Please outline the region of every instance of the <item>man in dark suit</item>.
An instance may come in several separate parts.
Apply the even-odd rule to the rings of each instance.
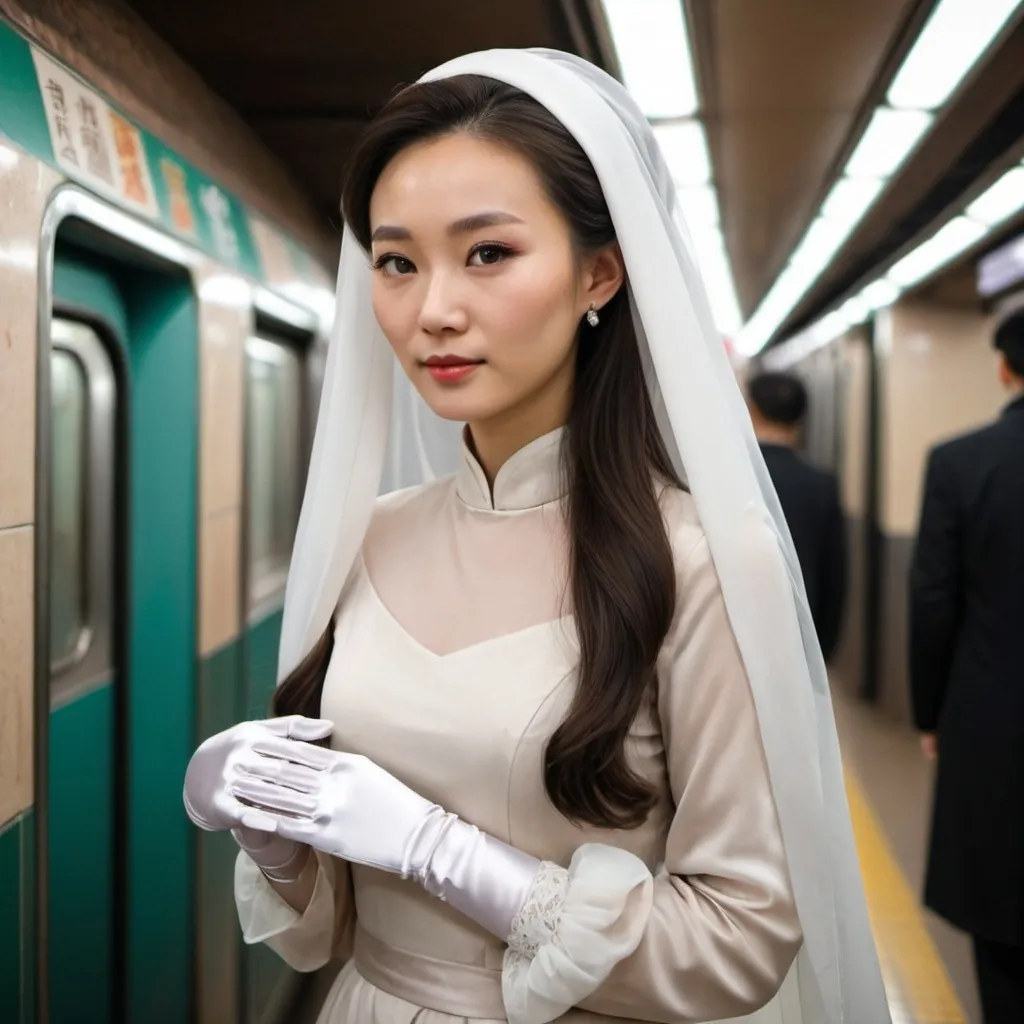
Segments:
[[[809,464],[795,451],[808,402],[806,390],[797,376],[779,373],[761,373],[748,381],[747,394],[753,426],[791,532],[804,579],[809,603],[821,647],[826,661],[831,659],[839,637],[846,586],[846,571],[844,526],[835,477]]]
[[[1002,381],[1013,397],[1000,419],[987,427],[934,448],[927,463],[922,512],[910,578],[910,677],[914,715],[926,755],[938,761],[925,899],[926,905],[973,936],[977,974],[985,1024],[1024,1023],[1024,311],[1001,323],[995,335]]]

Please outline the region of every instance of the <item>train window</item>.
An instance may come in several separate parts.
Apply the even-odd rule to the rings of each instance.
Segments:
[[[303,439],[304,382],[301,356],[292,346],[260,337],[247,340],[246,453],[248,528],[248,581],[250,609],[256,609],[280,598],[284,586],[300,508],[304,476]]]
[[[51,324],[50,388],[49,557],[48,599],[52,707],[109,679],[112,669],[114,477],[117,391],[115,375],[106,349],[98,334],[85,324],[56,317]]]
[[[54,349],[51,358],[52,440],[50,509],[50,650],[51,664],[55,669],[74,660],[81,652],[86,626],[85,575],[85,473],[87,424],[87,383],[84,368],[76,356],[66,350]]]

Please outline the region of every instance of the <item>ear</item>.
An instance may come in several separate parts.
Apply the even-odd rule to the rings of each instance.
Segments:
[[[587,257],[582,270],[579,300],[581,307],[578,314],[581,318],[592,305],[599,312],[614,296],[623,285],[625,274],[623,257],[617,244],[612,244]]]

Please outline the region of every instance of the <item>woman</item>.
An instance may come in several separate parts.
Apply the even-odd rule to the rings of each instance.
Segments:
[[[333,1024],[440,1024],[455,1021],[711,1021],[757,1013],[758,1022],[878,1024],[889,1019],[859,888],[826,685],[792,551],[675,215],[672,183],[644,118],[618,83],[583,61],[548,51],[495,51],[454,60],[394,97],[356,145],[343,194],[346,229],[339,279],[338,317],[286,601],[276,719],[242,724],[203,743],[188,768],[184,801],[200,827],[232,830],[240,845],[235,891],[246,941],[265,941],[298,970],[314,970],[333,956],[348,960],[320,1016]],[[399,416],[418,444],[426,475],[446,445],[443,423],[467,423],[456,475],[373,500],[385,460],[391,384],[390,349],[419,397],[399,386]]]

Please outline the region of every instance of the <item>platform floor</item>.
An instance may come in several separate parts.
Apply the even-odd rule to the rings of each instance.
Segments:
[[[920,906],[931,803],[933,766],[922,757],[916,733],[872,707],[855,700],[834,687],[834,704],[865,888],[895,1024],[980,1024],[981,1016],[974,980],[970,938]]]

